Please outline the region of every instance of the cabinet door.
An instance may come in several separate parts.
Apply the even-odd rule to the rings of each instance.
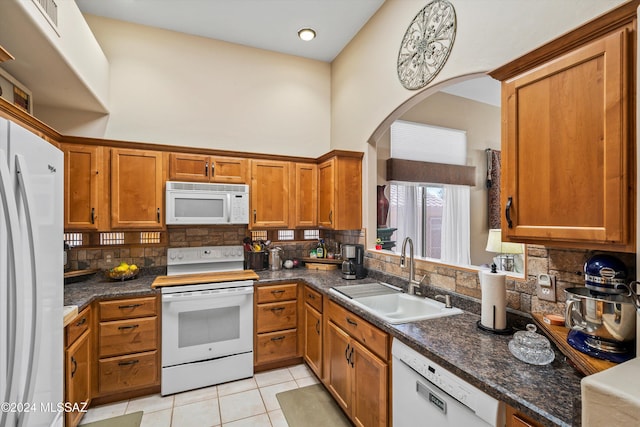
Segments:
[[[533,420],[529,417],[525,415],[518,411],[514,408],[509,405],[505,405],[506,417],[506,427],[542,427],[542,424]]]
[[[83,402],[89,402],[90,398],[90,332],[86,331],[83,335],[74,342],[66,351],[65,363],[66,381],[65,380],[66,393],[65,400],[70,403],[77,404],[79,408],[83,408]],[[67,426],[76,426],[84,413],[75,411],[65,413]]]
[[[211,159],[211,167],[210,178],[212,182],[227,183],[246,184],[248,181],[248,159],[229,157],[219,157],[213,156]]]
[[[102,147],[71,144],[62,144],[65,165],[64,174],[64,230],[97,230],[100,217],[102,213],[99,208],[99,196],[102,190],[99,185],[104,174],[101,170],[102,166]]]
[[[339,405],[349,414],[351,412],[352,396],[352,369],[349,358],[352,350],[351,340],[347,334],[331,322],[328,322],[326,349],[327,364],[328,370],[326,378],[327,382],[327,386]]]
[[[628,33],[623,29],[590,43],[536,69],[503,83],[503,146],[502,203],[507,218],[502,222],[503,235],[515,241],[530,242],[567,242],[613,244],[626,244],[630,237],[629,201],[631,180],[629,116]]]
[[[209,156],[201,155],[175,153],[171,153],[169,157],[169,176],[170,180],[183,181],[208,182],[209,178],[210,159]]]
[[[289,162],[260,160],[251,160],[251,187],[250,196],[251,204],[250,227],[255,228],[265,228],[274,227],[287,228],[289,225],[289,170],[290,166]]]
[[[322,377],[322,314],[308,304],[305,304],[305,312],[304,317],[305,326],[304,349],[304,358],[305,360],[316,375],[320,378]]]
[[[353,364],[354,386],[354,398],[352,412],[352,419],[357,426],[365,426],[369,427],[374,426],[387,426],[388,402],[388,365],[356,341],[352,341],[352,345],[354,349],[352,358]]]
[[[111,228],[124,228],[161,229],[163,223],[162,219],[163,205],[163,172],[162,153],[150,151],[122,149],[112,149],[111,154]]]
[[[335,185],[334,172],[334,165],[335,159],[331,159],[318,165],[318,224],[320,227],[333,228],[334,208],[334,189]]]
[[[316,164],[299,163],[293,164],[294,170],[294,179],[292,185],[294,197],[292,213],[292,227],[317,227],[317,202],[318,198],[317,187],[317,168]]]

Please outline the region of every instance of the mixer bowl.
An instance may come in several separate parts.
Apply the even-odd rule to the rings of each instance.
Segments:
[[[636,334],[636,308],[632,298],[623,295],[603,294],[594,293],[587,288],[580,287],[566,289],[565,292],[567,297],[565,318],[567,327],[584,333],[593,337],[614,342],[622,342],[635,340]]]

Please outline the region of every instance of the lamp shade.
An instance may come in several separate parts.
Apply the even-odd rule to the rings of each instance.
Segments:
[[[501,237],[501,229],[490,229],[487,242],[486,251],[489,252],[507,254],[520,254],[524,252],[523,247],[525,245],[518,243],[502,242]]]
[[[487,252],[501,253],[501,229],[490,229],[489,231],[486,249]]]

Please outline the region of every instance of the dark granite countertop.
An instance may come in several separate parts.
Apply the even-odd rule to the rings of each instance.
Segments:
[[[154,295],[159,292],[151,288],[151,285],[157,275],[165,275],[165,269],[156,269],[152,270],[141,270],[140,274],[134,279],[123,281],[116,281],[108,279],[102,272],[98,272],[85,279],[64,284],[64,305],[78,305],[78,311],[80,311],[96,299],[126,297],[132,297],[150,295]]]
[[[475,300],[451,293],[453,305],[466,311],[459,315],[395,325],[389,324],[328,291],[332,286],[365,283],[379,280],[405,288],[403,279],[381,273],[370,273],[370,277],[358,280],[342,280],[340,270],[326,271],[295,269],[288,270],[257,272],[262,283],[302,280],[332,300],[352,311],[478,388],[495,398],[508,404],[548,425],[567,426],[580,424],[580,375],[565,360],[564,356],[556,349],[556,360],[547,366],[529,365],[513,357],[507,347],[512,335],[497,335],[479,330],[476,324],[479,319],[479,303]],[[64,305],[78,305],[79,311],[95,299],[132,296],[153,295],[157,292],[149,287],[157,275],[166,274],[159,270],[142,272],[136,279],[123,282],[110,281],[99,273],[84,281],[65,285]],[[527,320],[509,314],[509,323],[522,330]],[[434,291],[427,287],[426,294],[432,298]]]

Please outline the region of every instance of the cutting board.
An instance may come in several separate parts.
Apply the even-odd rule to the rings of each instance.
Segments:
[[[585,375],[590,375],[604,370],[617,365],[616,363],[592,357],[577,350],[570,346],[567,342],[567,336],[570,329],[563,326],[550,325],[544,322],[542,313],[532,313],[533,317],[538,328],[544,331],[547,336],[551,339],[558,348],[571,362],[574,367],[580,372]]]
[[[241,271],[236,271],[209,273],[185,274],[173,276],[157,276],[151,286],[153,288],[169,286],[190,285],[196,284],[211,283],[246,280],[258,280],[259,278],[257,274],[252,270],[243,270]]]

